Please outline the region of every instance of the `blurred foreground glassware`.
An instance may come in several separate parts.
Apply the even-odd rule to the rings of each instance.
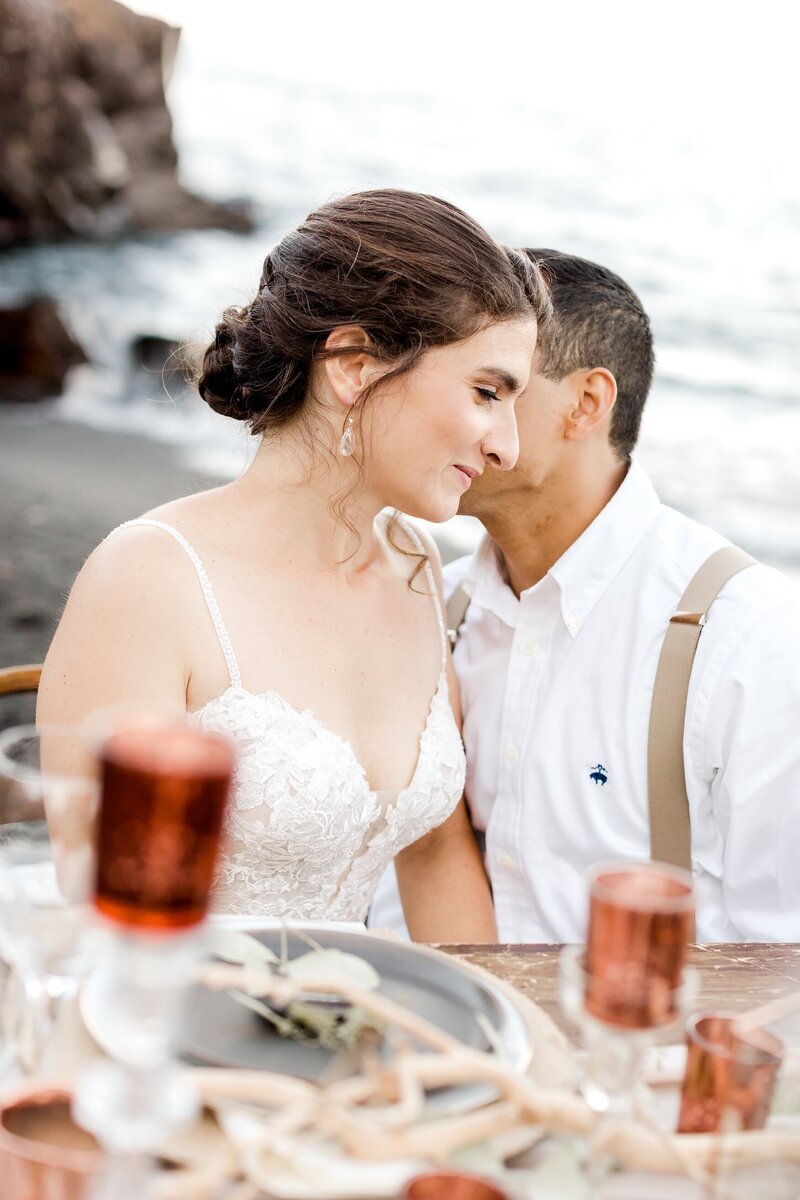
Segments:
[[[647,863],[610,863],[595,868],[589,873],[590,899],[585,964],[587,983],[586,1008],[589,1013],[603,1023],[623,1028],[640,1029],[663,1026],[675,1020],[686,954],[694,930],[694,900],[691,877],[684,871],[663,864]]]
[[[233,751],[227,739],[184,726],[144,723],[121,729],[109,737],[101,751],[102,793],[97,848],[96,909],[122,929],[171,933],[198,926],[206,914],[217,861],[224,812],[233,766]]]
[[[42,731],[30,725],[10,727],[0,733],[0,949],[15,973],[7,982],[4,1022],[16,1026],[7,1041],[20,1069],[31,1071],[41,1068],[49,1047],[49,1040],[64,1006],[74,998],[91,961],[91,945],[87,933],[94,868],[93,835],[98,789],[95,764],[77,727],[47,727]],[[14,975],[24,991],[24,1004],[14,1004]]]
[[[192,1120],[198,1110],[198,1098],[170,1054],[183,993],[203,946],[199,931],[209,904],[234,761],[231,743],[221,736],[201,732],[179,722],[138,720],[115,729],[100,748],[101,785],[98,821],[95,908],[105,920],[108,950],[90,983],[93,998],[103,1015],[104,1043],[114,1059],[96,1063],[81,1079],[74,1098],[75,1119],[114,1154],[132,1156],[107,1192],[116,1199],[141,1196],[146,1162],[137,1167],[132,1158],[152,1152],[172,1131]]]
[[[508,1200],[506,1193],[490,1181],[479,1177],[455,1172],[433,1172],[416,1176],[407,1182],[402,1193],[402,1200]]]
[[[749,1028],[737,1014],[722,1012],[700,1012],[689,1018],[686,1027],[687,1059],[682,1086],[678,1133],[719,1134],[719,1146],[708,1194],[721,1200],[794,1200],[800,1195],[800,1164],[772,1159],[768,1162],[744,1167],[737,1155],[735,1143],[738,1134],[748,1131],[763,1129],[767,1121],[778,1074],[784,1057],[784,1043],[764,1028]]]
[[[104,1155],[93,1136],[74,1124],[70,1116],[71,1093],[66,1086],[30,1082],[4,1096],[0,1108],[0,1174],[3,1200],[56,1200],[88,1200],[94,1184],[102,1175],[105,1167]]]
[[[643,1054],[650,1046],[675,1036],[696,994],[696,975],[684,967],[689,940],[694,927],[694,900],[690,875],[676,868],[656,863],[617,862],[598,865],[589,874],[589,914],[586,946],[564,947],[560,961],[561,1004],[565,1014],[578,1025],[585,1053],[582,1088],[586,1100],[601,1118],[596,1141],[600,1144],[610,1125],[632,1115],[641,1079]],[[612,1163],[606,1155],[590,1147],[589,1195],[599,1194]]]
[[[687,1059],[682,1088],[678,1133],[712,1133],[762,1129],[766,1123],[784,1050],[783,1041],[764,1029],[742,1029],[734,1013],[702,1012],[690,1017],[686,1027]]]

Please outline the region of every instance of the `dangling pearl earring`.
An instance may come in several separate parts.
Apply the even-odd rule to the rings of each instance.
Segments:
[[[343,430],[338,449],[341,456],[346,457],[352,456],[356,447],[356,439],[354,431],[352,427],[352,416],[348,416]]]

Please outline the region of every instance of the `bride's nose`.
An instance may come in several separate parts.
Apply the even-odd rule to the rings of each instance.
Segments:
[[[519,442],[517,425],[513,405],[500,403],[496,405],[495,411],[497,416],[482,442],[481,449],[485,460],[499,470],[509,470],[514,467],[519,456]]]

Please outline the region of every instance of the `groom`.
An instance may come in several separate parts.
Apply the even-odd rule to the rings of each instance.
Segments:
[[[445,567],[445,589],[467,606],[453,655],[460,682],[468,766],[467,792],[475,828],[484,839],[501,941],[578,942],[585,937],[586,869],[603,859],[649,859],[656,821],[670,843],[686,824],[684,849],[695,878],[698,941],[797,940],[800,923],[800,872],[795,864],[800,837],[800,594],[786,578],[766,566],[727,562],[696,613],[679,612],[688,584],[726,539],[661,503],[642,467],[632,459],[654,363],[650,323],[635,292],[608,268],[548,249],[530,251],[550,280],[556,318],[537,346],[529,387],[517,402],[521,457],[513,472],[486,469],[465,494],[459,511],[479,517],[487,531],[474,554]],[[662,711],[653,727],[654,685],[666,634],[688,624],[699,639],[687,688],[665,674],[656,690]],[[386,880],[376,898],[370,925],[398,925]],[[677,776],[665,786],[660,765],[669,751],[671,718]],[[655,791],[662,791],[660,817],[649,812]]]

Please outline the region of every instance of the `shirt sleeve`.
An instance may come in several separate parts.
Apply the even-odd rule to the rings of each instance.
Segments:
[[[702,741],[703,773],[710,783],[711,816],[723,840],[722,887],[726,913],[744,941],[796,941],[800,935],[800,637],[800,600],[795,599],[765,611],[749,610],[716,652],[716,668],[705,699],[704,735]]]

